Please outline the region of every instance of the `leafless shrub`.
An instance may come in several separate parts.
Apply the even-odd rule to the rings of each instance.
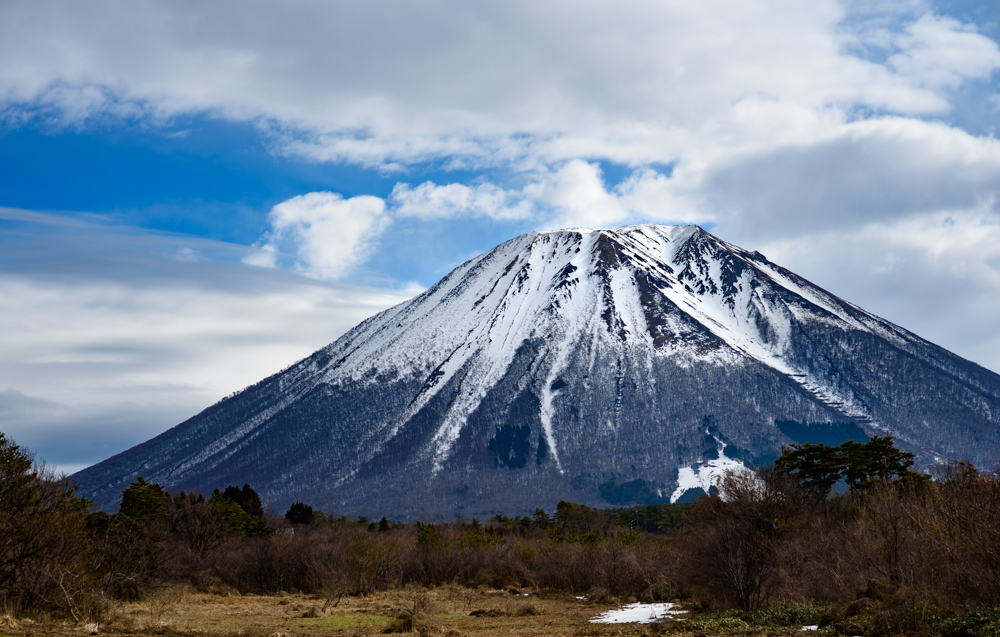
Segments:
[[[809,519],[804,513],[805,496],[790,480],[777,472],[740,470],[726,473],[720,487],[720,495],[707,499],[696,510],[697,522],[693,531],[684,538],[687,580],[700,587],[704,595],[718,597],[724,605],[734,605],[745,611],[756,610],[769,599],[781,583],[783,547]]]
[[[161,587],[150,594],[146,600],[149,610],[151,620],[154,624],[158,624],[162,622],[166,616],[174,614],[182,596],[181,591],[173,587]]]

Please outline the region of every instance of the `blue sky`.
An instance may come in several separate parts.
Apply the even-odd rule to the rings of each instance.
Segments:
[[[0,2],[0,333],[0,428],[60,469],[74,470],[134,445],[333,340],[366,316],[410,297],[471,256],[525,231],[570,226],[606,227],[636,222],[699,223],[728,241],[757,250],[839,295],[997,372],[1000,367],[1000,141],[1000,9],[993,0],[942,2],[920,0],[703,2],[531,3],[414,3],[267,2]]]
[[[155,127],[128,120],[101,121],[68,128],[54,126],[38,113],[23,125],[6,127],[0,134],[0,200],[7,207],[31,210],[87,212],[103,215],[108,223],[194,236],[249,246],[268,230],[266,214],[273,206],[298,195],[316,191],[331,191],[349,198],[360,194],[387,197],[400,180],[467,182],[483,178],[482,171],[442,170],[431,163],[409,167],[405,174],[383,172],[347,164],[319,162],[274,154],[267,137],[252,125],[205,116],[181,117]],[[427,249],[437,249],[457,260],[533,228],[531,223],[464,222],[408,223],[380,239],[384,249],[373,255],[369,267],[387,286],[416,282],[429,286],[449,269],[433,261],[424,258]],[[623,168],[607,163],[609,178],[620,177]]]

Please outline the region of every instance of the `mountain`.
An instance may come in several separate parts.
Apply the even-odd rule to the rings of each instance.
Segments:
[[[948,459],[967,459],[991,467],[1000,446],[1000,377],[815,286],[757,253],[726,243],[698,227],[641,225],[605,230],[574,229],[521,235],[463,264],[416,298],[375,315],[317,353],[221,402],[155,438],[74,475],[85,494],[113,508],[122,490],[137,474],[173,489],[203,490],[248,482],[279,511],[296,499],[341,513],[398,516],[515,514],[564,499],[601,506],[674,500],[710,487],[713,477],[730,465],[768,462],[789,442],[838,441],[890,434],[925,465]]]

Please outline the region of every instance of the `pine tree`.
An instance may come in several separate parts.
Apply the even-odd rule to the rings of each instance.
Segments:
[[[296,525],[305,524],[309,524],[313,522],[315,517],[312,507],[301,502],[294,502],[284,516],[288,521]]]
[[[120,512],[130,518],[145,525],[158,520],[169,520],[170,501],[162,486],[156,483],[150,483],[140,476],[122,492],[122,498],[120,506]]]
[[[782,454],[775,462],[776,468],[792,477],[820,498],[826,498],[834,486],[842,480],[852,492],[868,491],[883,482],[903,481],[907,484],[919,484],[929,478],[910,469],[914,462],[914,454],[899,450],[894,444],[891,436],[875,436],[865,443],[847,441],[835,447],[822,444],[793,445],[784,449]]]
[[[263,518],[250,515],[235,501],[224,493],[216,489],[208,500],[208,504],[219,508],[223,513],[228,523],[234,532],[244,537],[268,537],[273,535],[273,531]],[[241,494],[239,489],[231,487],[236,493]]]

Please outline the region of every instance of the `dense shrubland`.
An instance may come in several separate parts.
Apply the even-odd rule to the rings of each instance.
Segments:
[[[727,611],[712,620],[737,626],[764,618],[804,616],[855,634],[938,632],[975,635],[1000,628],[1000,615],[989,609],[1000,607],[1000,479],[961,462],[948,467],[932,480],[911,471],[912,456],[898,451],[886,437],[837,446],[809,445],[788,449],[772,467],[728,474],[716,495],[689,505],[651,505],[604,511],[563,501],[551,515],[538,508],[533,515],[447,522],[400,522],[333,516],[296,502],[283,517],[266,514],[251,486],[231,487],[208,495],[169,492],[140,478],[124,490],[118,513],[98,512],[67,483],[36,466],[29,455],[0,434],[0,604],[17,613],[66,615],[81,619],[98,617],[118,601],[142,598],[162,584],[184,584],[203,589],[261,593],[292,591],[322,594],[332,606],[342,597],[413,584],[443,584],[562,591],[598,599],[685,600],[697,610]]]

